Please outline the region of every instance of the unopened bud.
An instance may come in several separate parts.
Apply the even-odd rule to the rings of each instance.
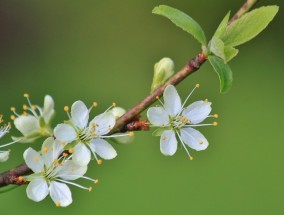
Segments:
[[[108,111],[111,113],[115,116],[116,120],[117,119],[126,113],[126,110],[120,107],[115,107],[110,110]]]
[[[152,92],[157,88],[168,80],[174,73],[174,62],[169,58],[162,58],[161,60],[154,65],[154,75],[152,84],[151,88],[151,92]]]

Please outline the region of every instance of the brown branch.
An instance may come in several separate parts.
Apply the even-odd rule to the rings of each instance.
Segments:
[[[142,125],[146,126],[146,122],[144,121],[135,120],[139,114],[151,105],[156,101],[156,97],[162,95],[165,88],[170,84],[175,85],[179,84],[182,81],[188,76],[198,70],[203,63],[207,60],[205,53],[199,53],[196,57],[192,58],[181,70],[174,75],[164,84],[159,87],[152,93],[142,100],[126,113],[117,120],[115,125],[111,132],[112,133],[119,131],[124,131],[131,130],[130,128],[136,128],[132,130],[143,130]],[[22,164],[12,169],[0,174],[0,187],[6,186],[10,184],[14,184],[18,185],[26,183],[21,176],[26,175],[31,173],[31,171],[26,164]],[[229,22],[229,24],[233,22],[243,14],[247,12],[258,0],[247,0],[246,2],[232,18]],[[145,130],[148,127],[144,127]]]

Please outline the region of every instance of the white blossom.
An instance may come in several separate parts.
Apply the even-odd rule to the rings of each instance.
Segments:
[[[99,156],[102,158],[107,160],[115,158],[117,154],[116,150],[104,138],[109,138],[121,136],[126,136],[130,134],[107,135],[114,126],[116,121],[115,117],[112,113],[108,112],[110,108],[103,113],[95,117],[89,122],[89,114],[92,108],[98,104],[95,103],[89,110],[86,106],[82,101],[77,101],[72,104],[71,110],[71,114],[68,113],[69,108],[65,106],[65,110],[70,118],[70,123],[61,124],[57,125],[54,130],[54,134],[57,140],[58,140],[65,144],[68,144],[75,141],[75,145],[72,149],[72,160],[76,163],[80,165],[88,165],[91,159],[91,153],[100,165],[103,161],[97,158]],[[130,133],[131,136],[134,133]]]
[[[10,131],[11,125],[9,122],[8,125],[4,125],[0,126],[0,140],[3,137]],[[9,159],[10,151],[11,150],[4,150],[6,151],[0,150],[0,162],[5,162]],[[14,141],[3,145],[0,145],[0,149],[11,145],[17,142],[18,141]],[[0,123],[4,122],[3,121],[2,117],[4,116],[2,115],[0,115]]]
[[[23,107],[24,112],[22,114],[18,114],[15,107],[10,107],[14,114],[10,118],[14,120],[15,127],[22,133],[23,137],[11,137],[15,140],[18,140],[23,143],[28,143],[32,142],[41,137],[45,136],[47,137],[52,135],[52,130],[50,126],[53,117],[55,113],[54,106],[54,102],[52,96],[46,95],[44,99],[44,103],[43,108],[37,105],[33,105],[30,100],[28,94],[24,94],[24,97],[27,99],[28,105],[24,104]]]
[[[87,170],[87,166],[79,166],[72,161],[69,156],[63,153],[63,147],[61,143],[52,137],[48,137],[44,142],[41,149],[41,152],[38,152],[31,148],[28,148],[24,153],[24,159],[27,165],[34,173],[31,175],[23,177],[24,179],[30,182],[28,185],[26,190],[28,198],[32,200],[37,202],[41,201],[49,194],[51,198],[57,206],[66,207],[72,203],[72,195],[70,190],[67,184],[73,185],[83,189],[91,191],[92,187],[88,188],[71,181],[81,178],[83,178],[97,183],[97,180],[92,179],[84,176]]]
[[[217,114],[213,115],[209,115],[211,111],[211,102],[208,102],[208,100],[202,101],[198,101],[194,102],[188,106],[184,107],[188,99],[195,89],[199,87],[199,83],[196,86],[188,96],[182,105],[181,100],[177,92],[175,87],[171,85],[167,86],[163,93],[164,103],[159,100],[163,106],[159,107],[152,107],[148,109],[147,114],[149,120],[151,124],[155,127],[161,127],[154,132],[154,133],[160,137],[160,149],[163,154],[168,156],[172,156],[176,153],[179,140],[186,151],[191,161],[193,158],[190,154],[186,146],[198,151],[205,150],[208,146],[208,142],[206,138],[197,130],[193,128],[198,126],[217,125],[217,123],[215,122],[211,124],[199,124],[209,117],[213,117],[217,118],[219,116]]]

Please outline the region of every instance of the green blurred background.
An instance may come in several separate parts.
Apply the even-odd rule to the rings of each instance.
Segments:
[[[240,47],[240,54],[230,64],[234,74],[234,86],[228,94],[220,95],[218,79],[209,64],[204,65],[201,70],[184,81],[177,87],[183,99],[197,82],[202,86],[193,96],[191,101],[208,98],[213,104],[213,112],[220,114],[219,127],[208,127],[201,130],[210,142],[209,148],[202,152],[191,151],[195,161],[189,161],[184,150],[179,150],[174,157],[166,157],[161,154],[159,148],[159,138],[152,137],[150,132],[136,132],[135,144],[115,146],[119,155],[115,160],[104,162],[101,167],[92,162],[87,175],[99,178],[100,182],[91,193],[72,187],[74,203],[66,209],[56,208],[50,198],[38,203],[30,201],[26,196],[24,186],[5,194],[0,195],[0,214],[82,214],[264,214],[284,214],[284,134],[283,130],[284,110],[283,38],[284,34],[283,26],[284,14],[281,9],[284,4],[281,0],[263,0],[257,6],[277,3],[280,7],[280,12],[268,28],[254,40]],[[148,94],[150,89],[154,63],[166,56],[174,59],[177,71],[200,50],[197,42],[190,36],[176,27],[164,18],[151,14],[153,7],[163,3],[187,12],[203,26],[209,38],[225,14],[230,10],[234,13],[242,4],[243,0],[228,1],[222,0],[209,1],[205,0],[120,0],[44,1],[0,0],[0,110],[9,120],[10,106],[21,107],[25,101],[21,94],[29,92],[33,102],[42,105],[44,94],[50,94],[55,98],[57,114],[56,124],[67,118],[62,107],[80,99],[90,105],[96,100],[100,104],[95,113],[103,112],[113,101],[128,109]],[[23,162],[22,154],[27,145],[16,144],[12,148],[12,157],[8,162],[0,165],[1,172]],[[7,136],[2,142],[10,141]],[[39,142],[32,147],[40,147]],[[14,130],[12,134],[19,134]]]

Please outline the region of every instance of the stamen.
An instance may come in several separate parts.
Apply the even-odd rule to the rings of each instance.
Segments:
[[[88,187],[85,187],[76,183],[64,180],[60,179],[57,178],[56,181],[58,181],[68,184],[81,188],[86,190],[90,190],[89,189]]]
[[[68,106],[64,106],[64,111],[68,112],[69,111],[69,107]]]
[[[10,118],[11,120],[15,120],[16,117],[13,115],[11,115]]]
[[[60,207],[61,205],[60,201],[59,203],[58,201],[56,204],[57,207]]]
[[[19,139],[10,143],[5,144],[0,146],[0,148],[6,147],[16,143],[22,140],[23,139]]]
[[[193,89],[189,94],[185,100],[181,108],[181,112],[179,114],[182,112],[185,105],[188,100],[195,90],[200,87],[200,84],[196,84],[196,85]]]
[[[219,115],[218,114],[214,114],[214,118],[219,118]]]
[[[205,99],[204,102],[208,103],[208,99]]]
[[[36,109],[35,105],[32,105],[30,99],[29,98],[29,94],[25,93],[24,96],[27,100],[30,107],[29,109],[36,118],[38,118],[38,116],[36,112],[34,110]]]
[[[164,105],[162,101],[161,101],[159,96],[154,97],[160,102],[163,107]]]
[[[23,110],[26,110],[24,111],[28,110],[28,107],[25,103],[23,106]]]
[[[74,149],[72,148],[68,150],[70,154],[73,154],[74,153]]]
[[[177,134],[179,138],[181,143],[182,143],[182,145],[187,153],[189,157],[190,160],[192,158],[193,159],[190,154],[183,141],[181,138],[180,134],[177,132],[175,133]]]
[[[48,148],[46,147],[45,146],[42,150],[43,153],[47,153],[48,152]]]
[[[33,161],[34,160],[36,162],[40,161],[39,160],[39,158],[38,157],[34,157]]]
[[[101,165],[102,164],[102,160],[100,159],[98,160],[97,161],[98,165]]]
[[[97,102],[93,102],[93,107],[97,107],[98,105],[98,103]]]
[[[218,123],[217,122],[213,122],[213,126],[218,126]]]
[[[191,156],[188,158],[192,161],[194,158]]]
[[[114,101],[112,104],[113,108],[114,107],[117,105]]]

